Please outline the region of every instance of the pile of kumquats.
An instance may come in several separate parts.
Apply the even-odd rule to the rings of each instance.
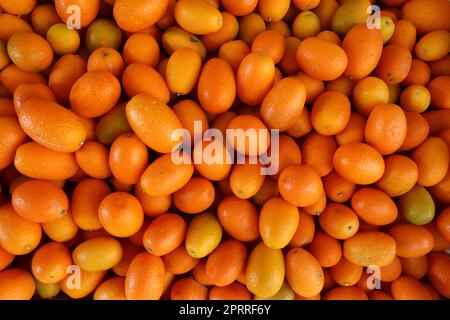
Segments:
[[[158,299],[189,300],[278,299],[291,300],[370,299],[421,300],[450,298],[450,180],[449,159],[450,137],[450,1],[444,0],[145,0],[0,0],[0,299]]]

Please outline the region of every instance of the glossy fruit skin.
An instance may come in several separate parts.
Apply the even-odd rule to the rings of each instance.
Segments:
[[[14,92],[14,97],[13,95],[14,103],[14,108],[17,112],[25,102],[32,98],[38,98],[46,100],[56,101],[55,95],[52,91],[47,85],[40,83],[23,83],[18,86]]]
[[[450,246],[450,242],[442,235],[440,231],[437,227],[437,223],[434,221],[424,225],[427,230],[432,234],[434,242],[433,245],[432,251],[440,251],[448,249]]]
[[[211,206],[214,200],[215,196],[215,190],[213,184],[208,180],[204,178],[198,177],[194,177],[181,189],[174,193],[173,197],[174,203],[177,208],[183,212],[191,214],[196,214],[206,210]]]
[[[50,44],[54,52],[59,55],[63,55],[67,53],[75,53],[78,51],[80,44],[80,38],[77,31],[69,29],[64,23],[59,23],[52,26],[48,31],[47,36],[47,40]],[[65,41],[62,40],[65,39]]]
[[[86,138],[86,130],[82,123],[76,115],[55,102],[38,99],[30,99],[21,107],[18,115],[19,123],[26,134],[40,144],[55,151],[69,153],[78,150],[82,145]]]
[[[411,156],[411,157],[417,164],[419,171],[419,175],[417,183],[425,187],[434,185],[443,180],[448,170],[449,162],[449,150],[443,139],[435,137],[429,137],[418,147],[414,151]]]
[[[215,286],[210,289],[209,296],[210,301],[211,300],[252,300],[252,295],[245,286],[237,282],[233,282],[232,284],[223,287]]]
[[[173,106],[173,110],[181,122],[184,129],[188,130],[190,136],[191,142],[196,143],[200,137],[204,134],[209,127],[208,119],[206,111],[197,103],[192,100],[188,99],[187,100],[183,100]],[[197,132],[196,128],[196,124],[197,120],[201,125],[201,132]]]
[[[89,272],[97,272],[107,270],[116,265],[122,258],[123,251],[119,241],[111,237],[98,237],[86,241],[77,246],[72,253],[73,261],[82,269]]]
[[[261,173],[262,168],[260,164],[251,164],[247,163],[245,164],[236,164],[233,168],[229,178],[230,182],[230,187],[233,194],[242,199],[248,199],[255,195],[262,186],[264,182],[265,178]]]
[[[3,138],[0,143],[1,156],[0,157],[0,168],[3,169],[13,162],[15,153],[18,147],[24,143],[26,139],[26,135],[20,126],[18,121],[12,117],[0,117],[0,134]]]
[[[223,26],[223,17],[219,10],[204,1],[198,0],[181,0],[175,5],[174,14],[177,23],[184,29],[189,32],[196,34],[206,34],[216,32]]]
[[[408,276],[402,276],[394,281],[391,286],[391,291],[393,296],[395,300],[430,300],[430,296],[427,290],[421,283],[414,279]]]
[[[324,190],[326,194],[327,198],[335,202],[341,203],[345,202],[351,198],[356,189],[356,184],[349,181],[341,177],[335,170],[331,172],[323,178]]]
[[[361,23],[365,23],[369,15],[367,11],[368,6],[370,6],[370,1],[366,0],[355,0],[344,3],[335,11],[331,21],[331,29],[341,35],[346,34],[356,24]]]
[[[297,62],[302,70],[309,75],[320,80],[327,80],[327,81],[336,79],[344,73],[348,63],[348,59],[344,50],[336,44],[328,41],[317,38],[308,38],[303,41],[298,48],[296,56]],[[316,64],[321,64],[321,69],[317,68],[311,67]],[[325,56],[329,58],[329,60],[324,60]]]
[[[52,69],[49,76],[48,86],[54,93],[59,103],[67,106],[70,102],[70,92],[73,85],[79,78],[85,74],[87,70],[86,61],[79,56],[71,54],[66,54],[59,59],[55,64]]]
[[[246,268],[245,282],[249,291],[260,297],[269,297],[277,293],[282,286],[285,274],[285,264],[282,252],[278,249],[272,249],[266,246],[264,243],[260,242],[253,250],[249,256]]]
[[[411,54],[409,50],[400,45],[395,44],[391,44],[384,48],[380,59],[377,68],[375,69],[377,76],[384,80],[388,84],[396,84],[402,82],[407,76],[411,67],[412,59]]]
[[[396,43],[402,45],[410,50],[413,49],[416,42],[417,34],[415,25],[409,20],[401,19],[396,21],[395,22],[395,28],[394,32],[392,36],[388,42],[388,44]]]
[[[143,245],[149,252],[157,256],[162,256],[168,254],[182,244],[185,237],[187,228],[186,223],[182,217],[176,214],[167,213],[159,216],[152,221],[147,227],[143,237]]]
[[[431,75],[431,69],[428,65],[428,64],[423,61],[419,59],[413,59],[412,62],[410,71],[407,77],[403,80],[403,84],[408,85],[420,85],[424,86],[430,81]]]
[[[125,104],[119,104],[111,110],[102,116],[96,125],[95,129],[95,133],[97,138],[99,142],[109,145],[113,143],[114,139],[118,137],[121,134],[131,131],[128,121],[126,117]]]
[[[155,217],[164,213],[168,211],[172,203],[172,195],[154,196],[150,196],[143,191],[139,183],[135,184],[135,195],[141,204],[145,215],[151,217]]]
[[[436,224],[437,228],[442,235],[448,240],[450,239],[450,209],[446,208],[447,209],[442,210],[438,216],[436,222]]]
[[[67,270],[72,264],[72,259],[69,250],[65,244],[54,242],[50,242],[43,245],[34,253],[31,265],[33,276],[39,281],[45,284],[55,284],[64,279],[67,274]]]
[[[170,300],[206,300],[208,295],[208,290],[205,285],[200,283],[191,277],[184,277],[186,278],[181,278],[174,283],[170,291]]]
[[[436,30],[449,30],[450,24],[446,18],[444,13],[448,10],[448,3],[444,1],[440,0],[434,0],[430,1],[422,0],[415,0],[407,3],[403,6],[402,11],[403,15],[403,19],[411,21],[417,28],[417,33],[420,35]]]
[[[306,249],[317,259],[322,267],[327,268],[334,266],[338,263],[342,256],[342,247],[340,241],[332,237],[323,231],[321,230],[317,230],[314,235],[312,242],[308,245]],[[325,279],[325,283],[327,282]]]
[[[132,261],[127,272],[125,280],[125,292],[128,300],[154,300],[159,299],[163,292],[164,286],[165,268],[161,258],[145,252],[137,255]]]
[[[186,237],[186,249],[191,256],[195,258],[203,258],[212,252],[219,244],[221,240],[223,231],[219,221],[216,216],[207,212],[195,216],[191,221],[188,227]]]
[[[295,141],[295,140],[288,136],[283,134],[279,136],[278,146],[278,150],[268,150],[268,154],[272,157],[278,157],[278,171],[276,174],[270,175],[271,181],[277,181],[281,172],[290,165],[297,164],[301,164],[302,160],[302,153],[299,145]],[[266,185],[261,188],[258,192],[258,196],[257,196],[261,203],[258,203],[258,200],[254,198],[256,204],[262,204],[267,200],[271,198],[268,194],[272,194],[278,195],[278,188],[266,179],[265,182]],[[269,193],[264,193],[267,191]]]
[[[231,195],[224,198],[219,204],[217,213],[221,224],[226,232],[236,239],[243,242],[248,242],[255,241],[259,236],[258,214],[253,204],[248,200],[239,198],[233,195]],[[238,224],[235,222],[237,221],[241,222]]]
[[[286,14],[288,10],[290,5],[290,1],[285,0],[274,2],[269,1],[271,0],[262,0],[258,2],[258,8],[261,15],[265,21],[270,22],[276,22],[281,20]]]
[[[302,71],[300,71],[297,75],[298,78],[304,83],[307,88],[306,104],[313,103],[317,97],[325,91],[325,87],[324,82],[313,77],[309,75]]]
[[[326,206],[327,201],[325,192],[323,191],[322,191],[318,200],[312,204],[308,206],[303,207],[303,210],[309,214],[314,215],[320,215],[324,210]]]
[[[2,248],[0,248],[0,271],[4,270],[6,268],[12,263],[16,256],[10,253],[4,249]]]
[[[225,0],[221,1],[224,8],[229,12],[236,16],[241,16],[246,15],[250,13],[256,8],[258,1],[254,0],[245,0],[238,3],[232,0]]]
[[[450,296],[450,289],[448,284],[448,280],[449,276],[447,271],[450,263],[448,256],[440,252],[432,253],[428,258],[429,267],[427,274],[430,281],[433,287],[443,296],[447,298]]]
[[[339,286],[332,289],[325,294],[323,298],[325,300],[368,300],[367,294],[361,289],[357,286],[351,286],[347,287],[341,286]]]
[[[31,26],[25,20],[18,17],[13,14],[8,14],[10,13],[3,12],[2,17],[0,21],[5,27],[0,34],[0,39],[1,41],[6,43],[13,34],[17,32],[24,31],[31,31],[33,30]]]
[[[100,284],[97,288],[94,293],[93,300],[126,300],[125,293],[125,279],[121,277],[116,277],[107,280]]]
[[[149,1],[139,0],[131,2],[124,0],[114,1],[113,12],[114,17],[120,29],[130,32],[138,32],[155,24],[164,14],[168,6],[169,2],[168,0],[156,1],[155,0]]]
[[[36,291],[41,298],[44,299],[50,299],[55,297],[59,294],[61,290],[59,285],[58,283],[54,284],[47,284],[43,283],[36,279],[35,278]]]
[[[401,155],[395,154],[385,158],[385,171],[381,179],[377,181],[376,186],[391,197],[395,197],[403,195],[412,189],[416,183],[418,178],[418,169],[416,164],[411,158]]]
[[[108,161],[109,155],[109,150],[102,144],[96,141],[86,141],[81,148],[76,151],[75,156],[78,164],[83,172],[92,177],[100,179],[105,179],[111,176],[111,172]]]
[[[381,32],[370,29],[367,7],[376,2],[367,0],[243,0],[147,0],[56,0],[54,4],[0,0],[0,87],[0,279],[7,296],[20,284],[25,296],[47,299],[63,295],[72,299],[229,299],[282,300],[385,299],[438,300],[449,296],[447,250],[450,246],[450,168],[450,94],[448,54],[450,25],[444,17],[450,6],[445,0],[381,0]],[[233,136],[233,146],[227,150],[223,142],[195,142],[194,121],[201,121],[201,136],[211,127],[224,134],[227,129],[280,129],[279,154],[274,137],[258,139],[258,156],[279,156],[279,172],[266,178],[262,173],[270,164],[192,163],[210,158],[213,145],[229,161],[236,153],[250,157],[250,148],[240,148]],[[60,57],[66,45],[52,38],[51,26],[64,26],[67,17],[57,15],[70,4],[81,5],[83,29],[70,32],[87,40],[87,45]],[[127,102],[145,95],[164,107],[158,112],[148,100],[138,104],[146,118],[138,127],[127,113]],[[368,285],[370,264],[381,267],[382,290],[374,290]],[[68,265],[81,265],[82,288],[72,289]],[[35,36],[45,37],[48,30],[52,52],[36,60],[31,54],[46,51]],[[82,246],[106,237],[120,244],[114,248]],[[101,204],[119,193],[132,208]],[[80,86],[92,73],[106,75],[103,79]],[[30,277],[14,274],[4,277],[4,270],[27,270]],[[70,129],[51,121],[62,113]],[[178,130],[186,129],[193,140],[172,135]],[[33,34],[30,43],[16,40],[24,33]],[[27,3],[34,3],[23,13],[13,11]],[[220,28],[204,22],[215,16]],[[97,27],[105,22],[109,26],[102,35]],[[31,125],[22,112],[36,116]],[[42,62],[52,56],[52,61],[44,70]],[[132,265],[141,253],[145,260]],[[39,105],[56,105],[59,109],[46,108]],[[30,132],[40,126],[45,127],[42,132]],[[12,60],[5,45],[9,40]],[[100,42],[102,47],[89,54]],[[178,146],[182,152],[171,153]]]
[[[273,60],[276,65],[282,58],[285,52],[285,43],[283,35],[279,32],[274,30],[266,30],[268,31],[261,32],[254,40],[252,44],[251,51],[257,53],[264,55],[270,56]]]
[[[177,129],[181,129],[183,127],[175,114],[167,105],[147,94],[140,94],[131,99],[127,104],[126,109],[127,118],[132,129],[142,141],[152,149],[161,153],[169,153],[178,145],[181,137],[177,139],[172,139],[172,135]]]
[[[354,211],[348,207],[342,204],[338,203],[331,203],[326,206],[326,208],[319,216],[319,223],[322,229],[334,238],[343,240],[351,237],[358,232],[359,226],[359,222],[358,217]]]
[[[435,61],[445,57],[447,54],[450,40],[448,32],[443,30],[437,30],[429,33],[422,37],[417,43],[415,48],[415,52],[418,58],[424,61]]]
[[[120,83],[115,76],[108,72],[104,71],[89,71],[77,80],[74,84],[70,92],[70,103],[74,111],[78,114],[85,117],[92,118],[100,116],[111,110],[117,103],[120,97],[121,91]],[[93,96],[95,93],[95,99],[93,102]]]
[[[160,101],[165,104],[169,102],[170,98],[170,91],[162,75],[156,70],[150,66],[142,63],[133,63],[128,66],[125,69],[122,76],[122,87],[126,94],[131,98],[140,94],[147,94]]]
[[[111,146],[109,156],[109,166],[114,177],[120,181],[127,184],[133,184],[137,183],[148,164],[148,152],[147,147],[135,134],[129,133],[125,133],[115,138]]]
[[[333,157],[333,163],[335,169],[339,175],[351,182],[364,185],[371,184],[379,180],[383,175],[385,168],[384,160],[377,150],[365,143],[351,143],[339,147],[336,151]],[[363,166],[362,163],[366,163]]]
[[[193,174],[194,168],[191,162],[187,163],[175,164],[172,162],[170,153],[160,157],[147,167],[141,177],[140,183],[143,191],[150,196],[155,196],[168,195],[180,189],[189,181]]]
[[[399,106],[392,104],[381,104],[374,107],[370,113],[366,124],[365,133],[365,137],[368,144],[369,144],[379,151],[381,155],[391,154],[400,148],[406,138],[407,126],[406,118],[403,111]]]
[[[293,248],[286,254],[286,277],[289,284],[295,292],[295,293],[304,297],[311,297],[320,293],[324,285],[324,276],[322,268],[318,261],[309,253],[305,250],[301,248]]]
[[[82,230],[97,230],[102,228],[98,216],[98,207],[102,201],[111,191],[108,185],[103,181],[95,179],[84,179],[78,183],[73,192],[71,204],[71,212],[76,223]]]
[[[253,12],[239,19],[239,28],[238,39],[243,41],[247,43],[250,47],[252,43],[258,34],[266,30],[266,25],[264,19],[257,13]]]
[[[304,107],[306,96],[306,88],[302,82],[295,78],[285,78],[276,84],[267,94],[264,99],[260,108],[260,113],[263,119],[270,129],[278,129],[282,131],[286,130],[293,125],[297,117],[299,117]]]
[[[63,22],[69,22],[73,23],[70,18],[72,13],[69,6],[76,5],[80,8],[80,27],[86,27],[95,19],[100,8],[100,1],[98,0],[89,1],[89,0],[56,0],[55,3],[56,10],[59,16]]]
[[[398,215],[398,210],[396,205],[392,199],[385,193],[375,188],[361,188],[354,193],[351,200],[351,205],[361,219],[372,225],[386,225],[395,221]]]
[[[18,32],[12,35],[8,41],[7,46],[8,53],[13,63],[25,72],[40,72],[49,66],[53,58],[53,51],[49,43],[43,38],[34,32],[24,31],[22,32]]]
[[[38,246],[41,240],[42,233],[41,224],[27,220],[16,213],[11,204],[7,204],[0,207],[1,216],[0,214],[0,245],[7,251],[12,254],[19,255],[23,255],[31,252]]]
[[[431,105],[439,109],[450,109],[450,97],[448,93],[448,89],[450,86],[450,77],[445,75],[436,77],[429,82],[427,86],[431,96]]]
[[[318,133],[329,136],[337,134],[343,131],[349,121],[351,113],[351,108],[349,99],[342,93],[334,91],[328,91],[321,94],[315,101],[311,113],[311,121],[314,128]]]
[[[177,275],[186,273],[194,269],[200,261],[200,259],[195,258],[189,255],[185,247],[184,243],[175,249],[162,257],[165,267],[167,271]]]
[[[399,197],[398,202],[399,211],[403,216],[406,220],[413,224],[419,225],[423,225],[433,220],[435,213],[435,205],[433,199],[427,190],[423,186],[415,185],[411,190]]]
[[[402,145],[398,151],[407,151],[415,148],[424,142],[427,138],[430,132],[430,126],[427,121],[425,117],[421,114],[413,112],[405,112],[407,123],[407,133],[404,141]]]
[[[238,279],[239,275],[244,269],[248,254],[247,249],[244,244],[234,239],[230,239],[223,242],[208,256],[205,269],[209,278],[213,279],[214,284],[221,287],[229,285]],[[223,261],[228,261],[228,264],[223,264]]]
[[[426,256],[420,256],[422,257],[412,258],[400,258],[402,269],[403,274],[408,275],[418,280],[423,278],[426,274],[428,269],[428,257]]]
[[[344,75],[352,79],[357,80],[361,79],[369,75],[374,70],[380,59],[383,47],[383,40],[380,33],[375,30],[377,29],[371,29],[367,28],[366,24],[357,24],[351,28],[343,40],[342,47],[346,53],[348,58],[348,63]]]
[[[12,204],[17,213],[29,220],[40,223],[50,222],[55,220],[66,214],[69,208],[69,201],[65,193],[59,188],[49,182],[36,180],[30,180],[19,185],[14,191],[12,195]]]
[[[201,67],[201,56],[194,49],[188,48],[180,48],[173,53],[169,59],[166,68],[166,73],[165,78],[167,82],[168,86],[172,93],[180,95],[186,95],[193,89],[197,81]]]
[[[118,50],[121,46],[122,42],[122,30],[119,29],[114,21],[109,19],[101,18],[97,18],[88,28],[86,34],[86,47],[90,53],[94,52],[98,48],[106,47]]]
[[[293,35],[303,40],[309,37],[317,36],[317,38],[323,38],[319,36],[321,28],[320,21],[318,17],[314,12],[307,10],[307,11],[299,13],[292,23],[292,31]]]
[[[232,105],[236,96],[236,84],[235,77],[230,65],[224,60],[220,58],[212,58],[202,68],[198,81],[197,94],[201,105],[205,110],[214,114],[219,114],[228,110]]]
[[[251,106],[255,106],[261,103],[268,92],[272,88],[275,75],[275,67],[273,61],[270,57],[256,53],[250,53],[242,60],[237,72],[236,79],[237,94],[240,100],[246,104]],[[254,82],[258,79],[257,83]]]
[[[30,300],[35,292],[35,283],[32,276],[26,271],[22,269],[16,268],[5,270],[0,272],[0,300]]]
[[[137,246],[129,240],[127,239],[119,239],[122,249],[123,252],[121,260],[112,268],[112,271],[117,275],[121,277],[125,276],[129,266],[134,257],[138,254],[142,252],[143,252],[143,248]]]
[[[227,143],[231,145],[234,149],[242,155],[251,156],[259,156],[267,151],[271,142],[270,133],[263,121],[255,115],[247,114],[242,114],[233,118],[228,124],[226,129],[228,129],[226,133]],[[251,162],[245,163],[238,163],[238,165],[255,165]],[[256,141],[256,145],[252,143]]]
[[[42,228],[45,234],[52,240],[58,242],[63,242],[68,241],[73,239],[77,236],[79,228],[75,223],[70,212],[62,217],[52,222],[42,224]]]
[[[369,116],[369,115],[373,108],[379,104],[383,104],[388,103],[389,99],[389,89],[387,85],[384,81],[377,77],[370,76],[360,79],[356,84],[352,93],[352,99],[358,112],[365,116]]]
[[[112,48],[104,47],[99,47],[92,52],[87,62],[87,71],[104,71],[111,72],[115,77],[119,78],[121,77],[125,67],[124,61],[120,53],[116,50]]]
[[[212,181],[219,181],[223,180],[227,178],[232,168],[231,161],[231,154],[226,147],[222,141],[215,140],[211,142],[200,142],[195,145],[193,153],[194,155],[194,159],[200,159],[200,161],[194,161],[195,168],[200,174],[202,176]],[[212,157],[211,150],[217,150],[222,157],[219,161],[211,161]]]
[[[80,287],[75,286],[75,282],[73,277],[76,275],[73,272],[70,274],[63,280],[59,284],[62,291],[72,299],[80,299],[85,297],[95,290],[95,289],[101,282],[106,275],[106,271],[92,272],[88,272],[80,269]]]
[[[269,200],[265,203],[261,210],[259,221],[259,228],[263,242],[269,247],[275,249],[281,249],[288,245],[296,231],[298,226],[299,216],[298,209],[281,198],[276,197]]]
[[[352,263],[363,266],[376,265],[381,267],[390,264],[394,259],[396,252],[396,243],[394,238],[385,233],[377,231],[367,231],[363,232],[360,232],[351,238],[344,241],[343,246],[343,254],[346,259]]]
[[[434,240],[432,235],[425,227],[408,224],[400,224],[389,229],[389,233],[395,240],[397,244],[397,256],[405,258],[416,258],[428,254],[432,249],[434,244]]]
[[[391,264],[385,266],[380,268],[380,280],[384,282],[392,282],[399,278],[402,273],[402,268],[400,260],[400,258],[396,256]]]
[[[132,34],[127,40],[124,45],[123,52],[123,60],[126,65],[137,62],[147,64],[155,68],[158,64],[160,59],[160,49],[158,44],[155,38],[151,35],[141,32],[137,32],[139,33]]]
[[[278,180],[278,186],[282,197],[290,203],[296,206],[305,207],[313,204],[318,201],[323,191],[323,184],[318,174],[310,166],[304,165],[291,165],[284,169]],[[301,198],[298,197],[300,189],[304,193]]]
[[[2,9],[12,14],[19,15],[25,15],[30,13],[33,9],[36,3],[36,0],[30,0],[22,1],[22,3],[18,3],[14,1],[8,0],[2,0],[1,3]]]
[[[172,54],[176,49],[184,47],[188,47],[193,49],[197,51],[201,56],[203,60],[206,56],[206,49],[204,45],[201,41],[196,35],[192,34],[177,26],[173,26],[165,31],[162,36],[162,44],[164,48],[168,54]]]
[[[112,235],[118,237],[129,237],[136,233],[142,227],[144,220],[144,215],[142,207],[137,198],[125,192],[113,192],[104,197],[100,204],[98,206],[98,218],[100,223],[107,232]]]
[[[221,28],[216,32],[201,36],[201,39],[208,51],[209,52],[214,52],[218,51],[221,46],[229,41],[231,41],[236,38],[239,30],[239,24],[237,18],[229,12],[223,11],[225,12],[221,12],[223,20],[223,24]]]
[[[348,261],[345,257],[341,257],[340,261],[334,266],[330,268],[331,275],[335,282],[341,286],[352,286],[356,284],[360,279],[363,272],[363,267],[352,263]]]

